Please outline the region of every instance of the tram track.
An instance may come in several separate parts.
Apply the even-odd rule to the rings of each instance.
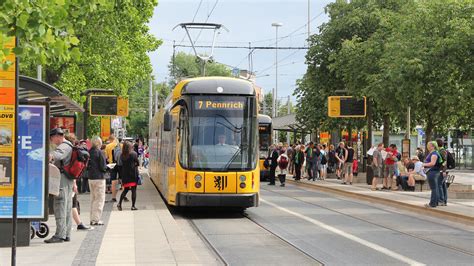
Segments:
[[[217,223],[215,222],[226,224],[226,220],[231,219],[240,219],[236,224],[240,224],[244,227],[249,227],[245,222],[250,222],[255,228],[246,233],[232,232],[232,228],[236,226],[228,226],[228,232],[226,232],[225,237],[230,237],[238,235],[243,236],[248,236],[248,238],[272,238],[279,242],[280,248],[291,249],[293,253],[293,257],[300,258],[306,258],[307,263],[297,265],[324,265],[321,261],[303,250],[280,235],[267,228],[262,224],[248,216],[245,212],[241,213],[231,212],[216,212],[212,214],[200,215],[196,217],[192,214],[187,213],[183,214],[178,211],[174,210],[172,214],[175,219],[186,219],[197,234],[219,260],[224,265],[244,265],[248,262],[254,259],[262,259],[263,254],[256,251],[252,253],[248,252],[257,247],[253,247],[249,244],[241,250],[231,245],[216,245],[221,242],[214,237],[221,233],[212,233],[206,232],[206,224]],[[275,247],[273,245],[272,248],[268,247],[268,252],[272,253]],[[254,233],[257,229],[261,233]],[[239,261],[239,263],[232,263],[232,261]],[[254,258],[248,258],[253,254]]]
[[[351,214],[349,214],[318,204],[311,202],[273,190],[268,190],[264,189],[267,191],[307,204],[327,210],[338,214],[344,216],[352,218],[375,226],[414,238],[448,249],[468,255],[474,256],[474,253],[468,250],[463,249],[456,247],[427,238],[423,236],[400,230],[395,228],[371,221],[362,217]],[[392,212],[392,211],[380,208],[373,206],[370,207],[383,211],[399,214],[401,213]],[[344,201],[354,203],[351,201],[338,197],[338,199]],[[471,233],[469,231],[463,230],[467,233]],[[416,219],[421,219],[416,217],[412,217]],[[302,191],[307,191],[306,189]],[[428,221],[434,223],[436,222]]]
[[[280,239],[282,241],[286,243],[299,251],[307,256],[311,258],[315,261],[317,261],[320,265],[324,265],[322,262],[310,254],[300,248],[296,245],[291,242],[278,234],[270,230],[254,219],[244,214],[245,217],[251,221],[256,224],[269,233]]]
[[[188,220],[188,222],[190,225],[194,230],[199,237],[205,244],[213,254],[222,264],[227,266],[230,265],[225,259],[218,251],[216,247],[209,241],[194,222],[193,220]]]
[[[324,265],[320,261],[289,241],[283,237],[273,232],[260,223],[250,217],[244,212],[234,212],[214,213],[204,217],[192,217],[196,215],[192,212],[185,212],[185,210],[168,205],[166,205],[173,218],[177,220],[185,220],[193,230],[216,259],[218,261],[223,265],[233,265],[222,252],[215,244],[203,230],[203,228],[195,221],[204,219],[211,220],[224,220],[230,217],[233,218],[240,218],[244,221],[249,221],[254,225],[268,234],[274,237],[280,241],[282,245],[285,245],[289,248],[293,249],[298,253],[298,257],[302,256],[307,258],[312,263],[298,264],[299,265]],[[246,258],[244,257],[237,259],[241,262],[234,264],[245,265]],[[157,192],[164,201],[165,200],[154,182],[150,179],[155,187]],[[256,253],[257,257],[261,254]],[[235,251],[232,253],[240,253]]]

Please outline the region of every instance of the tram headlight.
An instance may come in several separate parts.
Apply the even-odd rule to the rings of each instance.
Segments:
[[[245,175],[241,175],[240,177],[240,181],[243,182],[247,181],[246,180],[246,176]]]
[[[198,174],[194,177],[194,178],[196,182],[200,182],[202,180],[202,176]]]
[[[243,189],[246,187],[246,183],[240,183],[240,188]]]
[[[195,185],[195,187],[199,189],[199,187],[200,189],[202,184],[200,182],[196,182]]]

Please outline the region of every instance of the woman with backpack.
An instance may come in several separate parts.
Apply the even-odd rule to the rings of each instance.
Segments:
[[[320,156],[319,168],[320,174],[320,180],[325,180],[325,179],[327,175],[327,165],[328,161],[327,160],[327,155],[326,146],[324,143],[323,145],[319,144],[318,147],[320,151],[321,155]]]
[[[89,151],[90,157],[88,168],[88,174],[90,190],[91,201],[90,218],[90,225],[102,225],[104,224],[101,220],[103,209],[105,202],[105,195],[106,185],[105,174],[107,170],[107,166],[105,153],[101,150],[102,140],[98,137],[92,138],[92,146]]]
[[[283,147],[280,151],[280,154],[277,160],[278,166],[278,170],[277,172],[279,180],[281,184],[280,186],[282,187],[286,186],[285,185],[286,174],[288,173],[287,168],[288,170],[289,159],[284,148]]]
[[[423,166],[427,175],[429,186],[431,190],[431,195],[429,204],[425,204],[425,207],[430,208],[437,208],[439,201],[439,194],[438,181],[440,173],[441,165],[439,162],[440,160],[439,158],[440,156],[437,150],[438,148],[436,141],[432,141],[427,144],[427,149],[429,153],[426,157]]]
[[[133,211],[138,209],[135,206],[137,194],[138,176],[138,168],[139,164],[138,157],[137,153],[133,150],[133,146],[129,141],[124,142],[122,150],[117,162],[118,168],[119,177],[122,181],[122,186],[125,188],[121,194],[117,209],[122,212],[122,202],[130,189],[132,192],[132,205],[131,210]]]

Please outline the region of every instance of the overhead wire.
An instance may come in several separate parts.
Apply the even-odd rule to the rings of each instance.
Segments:
[[[211,10],[208,14],[206,18],[204,23],[207,23],[209,19],[216,7],[219,1],[220,0],[216,0]],[[195,41],[193,42],[195,45],[198,40],[201,34],[203,29],[200,29],[200,30],[197,36]]]
[[[278,64],[286,60],[297,53],[298,52],[301,50],[297,50],[295,51],[281,59],[276,62],[278,63],[274,63],[270,66],[269,66],[257,71],[254,71],[259,74],[265,73],[264,72],[269,70],[276,66],[276,64]]]
[[[197,15],[200,9],[203,2],[203,0],[200,0],[200,1],[196,10],[192,19],[192,22],[194,22]],[[186,34],[184,34],[181,41],[180,40],[180,45],[183,42],[186,36]]]

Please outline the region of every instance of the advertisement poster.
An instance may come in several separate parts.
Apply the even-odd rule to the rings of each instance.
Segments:
[[[13,196],[14,154],[14,146],[13,146],[15,134],[15,104],[16,100],[15,95],[15,56],[10,50],[10,54],[6,56],[6,61],[0,61],[2,64],[8,61],[11,65],[6,70],[0,67],[0,196]],[[14,47],[16,39],[12,38],[5,43],[5,49],[10,49]]]
[[[46,118],[47,116],[47,107],[43,105],[30,105],[26,106],[20,105],[18,119],[19,132],[18,137],[18,158],[20,158],[18,162],[18,218],[23,219],[41,219],[45,218],[46,191],[45,187],[47,182],[46,178],[47,154],[46,139],[48,130]],[[0,197],[0,218],[11,218],[12,214],[12,197]]]
[[[76,130],[75,125],[76,127],[76,117],[74,116],[55,116],[57,115],[50,117],[50,129],[57,128],[62,128],[66,134],[73,133],[71,134],[76,134]]]

